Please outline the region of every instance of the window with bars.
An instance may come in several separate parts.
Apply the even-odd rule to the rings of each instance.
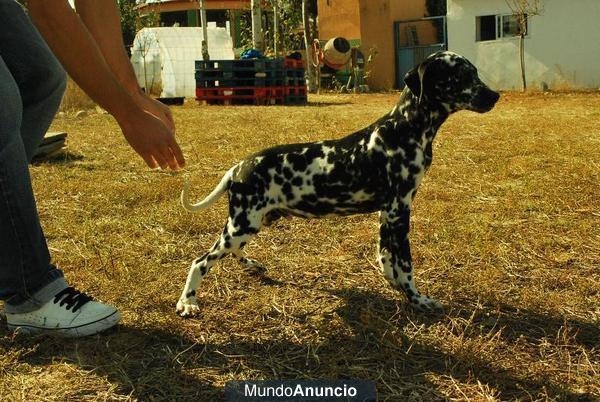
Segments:
[[[521,32],[518,16],[511,14],[505,14],[503,15],[489,15],[476,17],[476,41],[488,41],[519,36]],[[527,35],[528,29],[528,24],[527,15],[525,15],[525,32]]]

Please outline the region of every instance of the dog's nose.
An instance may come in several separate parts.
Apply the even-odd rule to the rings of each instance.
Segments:
[[[499,100],[500,96],[501,95],[497,92],[492,90],[486,86],[487,87],[483,87],[480,93],[481,100],[487,103],[494,104]]]
[[[490,90],[491,94],[490,98],[494,104],[499,100],[500,96],[501,95],[497,92],[492,90]]]

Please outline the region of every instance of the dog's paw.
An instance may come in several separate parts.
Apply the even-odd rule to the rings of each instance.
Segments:
[[[411,306],[415,309],[421,312],[430,313],[443,313],[444,309],[442,304],[436,300],[426,296],[418,295],[420,296],[413,297],[411,301]]]
[[[184,300],[180,299],[177,303],[176,310],[178,314],[182,317],[190,317],[194,316],[198,314],[200,310],[198,305],[195,300],[190,299]]]

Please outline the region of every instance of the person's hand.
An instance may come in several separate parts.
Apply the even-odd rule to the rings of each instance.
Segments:
[[[185,161],[181,150],[175,139],[173,132],[157,117],[152,113],[140,109],[137,113],[130,114],[123,118],[119,121],[123,134],[130,145],[144,160],[149,167],[154,169],[160,166],[163,169],[170,168],[173,170],[177,170],[185,166]]]
[[[165,105],[159,101],[150,97],[150,96],[143,92],[139,92],[134,99],[141,109],[146,111],[152,114],[159,119],[175,134],[175,126],[173,118],[171,111],[168,106]]]

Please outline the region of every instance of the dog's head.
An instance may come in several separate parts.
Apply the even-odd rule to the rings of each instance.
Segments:
[[[499,94],[491,89],[480,80],[476,67],[465,58],[455,53],[447,51],[441,51],[433,54],[406,74],[404,80],[406,85],[419,100],[419,103],[426,101],[441,104],[451,113],[460,110],[468,110],[483,113],[491,110],[499,98]]]

